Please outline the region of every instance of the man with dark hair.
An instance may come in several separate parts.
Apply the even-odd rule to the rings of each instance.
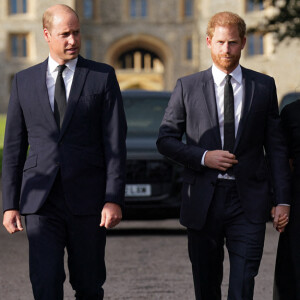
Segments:
[[[3,156],[3,206],[4,212],[3,223],[9,233],[14,233],[23,230],[20,214],[25,215],[26,227],[29,242],[30,276],[35,300],[56,300],[63,299],[63,284],[65,279],[64,264],[64,248],[68,253],[68,264],[71,284],[76,293],[76,299],[104,299],[102,286],[106,278],[104,258],[106,235],[106,229],[116,226],[121,221],[125,185],[126,139],[126,122],[120,90],[113,68],[107,65],[87,60],[79,56],[81,41],[78,15],[67,5],[55,5],[46,10],[43,17],[44,37],[49,47],[49,57],[42,63],[15,74],[8,111]]]
[[[158,149],[161,153],[184,166],[180,223],[188,228],[188,247],[193,272],[196,300],[220,300],[223,273],[224,241],[229,252],[230,264],[230,273],[228,293],[228,300],[253,300],[254,279],[258,272],[263,250],[265,231],[265,224],[268,219],[270,204],[270,198],[267,167],[264,152],[266,153],[275,189],[275,210],[274,225],[280,232],[284,229],[289,212],[289,171],[287,153],[279,117],[276,90],[274,79],[266,75],[241,67],[239,63],[241,52],[246,42],[246,25],[242,18],[232,12],[221,12],[212,17],[207,27],[207,45],[211,52],[213,66],[207,70],[179,79],[171,97],[162,122],[157,143]],[[182,137],[185,133],[186,143],[182,143]]]

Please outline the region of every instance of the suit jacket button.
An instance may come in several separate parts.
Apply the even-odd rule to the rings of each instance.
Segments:
[[[60,162],[56,162],[56,166],[60,166]]]

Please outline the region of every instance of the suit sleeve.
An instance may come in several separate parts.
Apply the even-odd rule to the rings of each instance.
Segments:
[[[124,201],[126,170],[126,142],[127,126],[123,104],[122,98],[118,82],[117,81],[114,70],[112,69],[107,78],[105,102],[105,107],[103,129],[105,159],[106,165],[106,187],[105,202],[111,202],[123,206]]]
[[[285,136],[289,151],[289,158],[291,159],[293,158],[292,149],[292,129],[290,125],[290,124],[293,119],[293,107],[289,105],[288,105],[284,107],[280,115],[283,129],[284,135]]]
[[[184,92],[181,80],[179,78],[171,97],[159,130],[159,135],[157,141],[157,147],[160,153],[181,164],[188,168],[198,171],[202,171],[205,167],[201,165],[201,159],[206,150],[195,145],[189,144],[187,136],[187,144],[183,143],[182,140],[183,135],[186,134],[186,118],[188,117],[186,113],[184,97]]]
[[[28,148],[28,142],[27,131],[18,95],[17,75],[13,79],[11,95],[9,103],[7,116],[5,134],[3,154],[2,176],[3,190],[2,196],[3,198],[3,211],[14,209],[19,211],[19,204],[23,170]]]
[[[274,188],[275,192],[275,198],[274,200],[276,205],[281,204],[290,204],[290,171],[288,161],[288,150],[286,142],[284,135],[281,121],[279,116],[278,107],[278,103],[277,99],[276,88],[273,78],[270,86],[270,90],[271,94],[268,113],[267,118],[267,123],[265,137],[265,149],[269,163]]]

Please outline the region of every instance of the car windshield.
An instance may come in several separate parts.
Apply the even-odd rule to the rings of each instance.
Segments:
[[[127,120],[128,128],[128,136],[150,136],[157,135],[163,116],[169,100],[169,96],[159,96],[161,95],[149,96],[145,95],[139,96],[123,95],[124,106]]]

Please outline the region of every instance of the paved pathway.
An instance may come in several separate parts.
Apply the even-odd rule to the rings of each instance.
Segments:
[[[145,299],[154,300],[194,300],[191,269],[187,254],[187,243],[185,233],[176,220],[167,220],[165,221],[130,222],[124,222],[120,225],[118,230],[113,230],[107,240],[106,258],[108,275],[105,287],[105,299],[116,300],[126,299],[131,300],[141,300]],[[11,235],[7,234],[2,225],[0,231],[0,300],[28,300],[33,299],[28,274],[28,248],[26,235],[22,233]],[[267,229],[264,254],[259,274],[256,281],[255,300],[272,300],[273,274],[278,235],[269,222]],[[228,258],[226,257],[224,267],[223,299],[226,299],[226,291],[228,287]],[[65,283],[65,299],[73,299],[73,292],[68,282]]]

